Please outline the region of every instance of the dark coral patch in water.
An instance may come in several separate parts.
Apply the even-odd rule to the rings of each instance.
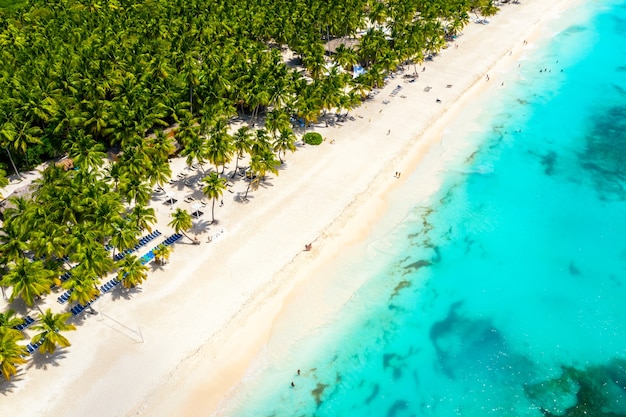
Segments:
[[[581,370],[571,367],[562,367],[562,373],[560,377],[524,387],[527,396],[537,404],[542,414],[548,417],[581,417],[585,416],[604,417],[622,417],[626,415],[626,361],[622,359],[616,359],[605,365],[591,366]]]
[[[386,370],[391,370],[393,375],[394,379],[399,379],[402,377],[402,373],[405,368],[408,369],[406,365],[406,360],[414,354],[414,350],[412,347],[407,354],[403,356],[399,354],[395,353],[388,353],[383,355],[383,368]]]
[[[365,399],[364,403],[365,405],[369,404],[375,399],[378,397],[378,394],[380,390],[380,388],[379,384],[375,384],[372,393]]]
[[[444,319],[433,324],[430,331],[430,339],[436,351],[442,372],[454,380],[459,373],[474,372],[480,373],[485,369],[502,369],[505,365],[501,363],[501,358],[508,356],[505,342],[499,331],[492,325],[491,321],[484,319],[472,319],[464,317],[458,312],[463,303],[458,302],[451,305],[447,315]]]
[[[546,155],[543,155],[541,159],[541,163],[544,169],[544,173],[547,175],[553,175],[556,162],[557,158],[557,154],[553,151],[549,151]]]
[[[579,154],[579,163],[591,176],[593,182],[601,198],[611,200],[616,198],[622,200],[626,199],[626,106],[614,106],[605,111],[603,115],[596,118],[594,126],[586,138],[586,145],[584,151]]]
[[[314,388],[311,392],[318,406],[322,403],[322,396],[324,392],[324,390],[329,386],[326,384],[318,383],[315,389]]]
[[[399,295],[399,294],[402,290],[411,286],[411,282],[407,280],[404,280],[399,283],[398,283],[394,289],[394,291],[391,296],[390,299],[392,299]]]
[[[394,402],[394,403],[388,410],[386,414],[387,417],[395,417],[399,413],[405,410],[407,410],[408,406],[407,402],[402,400],[398,400]]]

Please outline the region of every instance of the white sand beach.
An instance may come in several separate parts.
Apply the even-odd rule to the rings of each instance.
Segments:
[[[520,57],[539,37],[552,35],[542,30],[548,22],[579,2],[526,0],[519,4],[508,4],[486,25],[471,23],[450,47],[418,69],[419,79],[412,84],[397,75],[375,97],[350,113],[355,119],[329,128],[320,123],[314,128],[327,139],[319,146],[300,146],[297,152],[287,155],[285,167],[250,194],[248,203],[235,200],[245,192],[247,183],[237,176],[230,192],[224,193],[223,207],[214,207],[218,224],[210,225],[210,202],[190,233],[196,233],[202,244],[194,245],[185,238],[176,243],[169,264],[151,267],[148,281],[136,290],[124,292],[119,288],[102,297],[93,306],[98,315],[84,314],[77,319],[77,331],[66,334],[73,345],[46,359],[37,353],[11,383],[0,382],[0,414],[16,416],[203,416],[220,413],[220,404],[227,400],[269,338],[275,321],[302,282],[315,289],[316,270],[338,258],[346,247],[364,236],[375,219],[386,209],[385,194],[404,179],[393,176],[397,172],[407,173],[414,169],[432,144],[437,144],[447,123],[470,106],[474,98],[484,90],[501,88],[500,75],[517,67]],[[151,203],[158,212],[158,228],[164,236],[173,233],[168,227],[170,209],[157,194]],[[190,208],[194,205],[183,201],[192,191],[198,200],[202,194],[180,182],[167,189],[179,197],[175,207]],[[424,197],[438,190],[437,165],[432,164],[433,177],[422,179]],[[173,174],[185,173],[189,178],[200,173],[188,169],[180,157],[173,162]],[[49,295],[47,304],[59,312],[63,307],[56,303],[57,293]],[[137,252],[140,256],[161,241],[161,237]],[[455,143],[446,143],[446,147],[467,147],[461,138]],[[312,251],[303,251],[307,243],[312,243]],[[442,157],[436,164],[446,164]]]

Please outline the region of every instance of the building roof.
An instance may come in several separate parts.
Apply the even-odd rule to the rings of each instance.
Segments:
[[[354,48],[358,46],[360,42],[359,39],[347,37],[343,37],[339,38],[332,39],[326,43],[326,50],[330,53],[336,53],[336,49],[341,45],[343,45],[346,47]]]

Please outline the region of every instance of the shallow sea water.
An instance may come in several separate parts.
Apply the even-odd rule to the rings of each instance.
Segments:
[[[221,411],[232,416],[582,416],[626,416],[626,1],[611,0],[600,2],[592,1],[554,22],[555,34],[521,59],[519,69],[506,75],[505,86],[494,97],[484,97],[471,125],[481,127],[467,133],[467,139],[480,148],[444,173],[445,182],[440,192],[426,204],[414,205],[411,199],[419,186],[419,169],[390,199],[392,208],[367,240],[330,271],[335,283],[320,297],[298,306],[303,317],[339,300],[355,278],[364,284],[321,324],[279,325],[274,338],[254,366],[237,395]]]

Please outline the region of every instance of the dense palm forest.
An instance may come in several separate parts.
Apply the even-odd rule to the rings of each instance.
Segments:
[[[134,255],[115,263],[110,251],[123,251],[136,245],[138,237],[157,220],[148,203],[154,186],[161,186],[172,177],[168,159],[177,149],[190,165],[209,163],[214,167],[204,180],[204,193],[214,203],[224,190],[224,165],[247,155],[252,178],[262,178],[266,172],[275,172],[286,151],[295,151],[294,120],[312,123],[324,112],[348,110],[359,104],[365,92],[383,84],[385,75],[406,63],[418,63],[441,48],[469,22],[471,13],[489,16],[497,11],[491,0],[143,0],[30,0],[3,4],[0,14],[0,186],[6,185],[6,175],[67,154],[77,169],[68,170],[50,163],[25,197],[11,197],[5,209],[0,234],[0,288],[10,301],[18,299],[35,308],[55,286],[70,291],[70,302],[86,304],[98,295],[101,280],[117,268],[125,286],[132,287],[145,280],[145,268]],[[26,354],[19,320],[11,310],[0,315],[0,368],[6,379],[15,373]],[[38,313],[36,342],[42,352],[70,344],[59,332],[74,328],[65,322],[71,314],[55,314],[49,311]],[[184,232],[191,222],[186,212],[176,210],[171,226]],[[328,40],[358,37],[357,47],[340,44],[330,55]],[[106,149],[121,149],[115,162],[106,161]],[[354,79],[350,72],[357,63],[367,70]],[[249,124],[233,132],[232,120],[247,120]],[[295,62],[286,63],[282,52],[289,50],[295,54]]]

